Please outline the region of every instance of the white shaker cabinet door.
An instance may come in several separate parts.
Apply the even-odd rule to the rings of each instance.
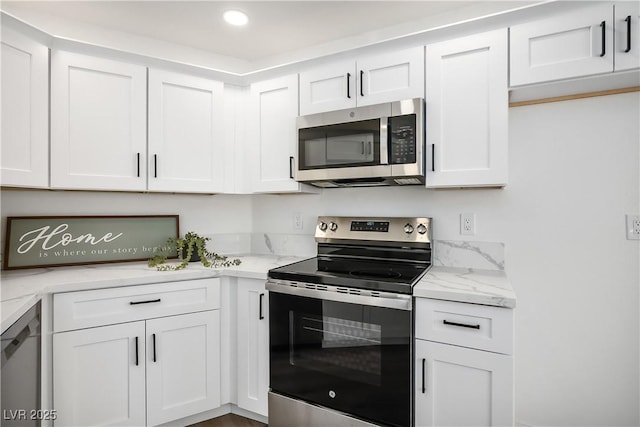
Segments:
[[[195,313],[147,320],[146,327],[147,401],[147,426],[153,426],[216,408],[220,405],[220,325],[219,310]]]
[[[52,51],[51,68],[51,187],[64,189],[115,190],[141,191],[146,189],[146,67],[63,51]]]
[[[615,19],[614,23],[615,31],[615,71],[629,70],[640,68],[640,3],[636,1],[628,2],[615,2]]]
[[[412,48],[360,58],[357,63],[358,71],[357,102],[358,106],[372,105],[387,102],[424,97],[424,46]]]
[[[448,426],[513,426],[513,358],[510,356],[423,340],[416,340],[415,383],[415,427]]]
[[[427,143],[426,186],[431,188],[444,187],[469,187],[502,186],[507,183],[508,165],[508,136],[507,29],[503,29],[428,45],[426,51],[426,139]]]
[[[343,60],[326,65],[315,67],[310,70],[300,73],[300,115],[305,115],[356,107],[357,96],[356,87],[358,78],[356,74],[355,64],[354,60]]]
[[[280,193],[309,191],[315,192],[319,190],[294,181],[294,173],[297,143],[296,124],[296,118],[298,114],[298,75],[290,75],[252,84],[250,88],[249,101],[249,116],[246,122],[248,128],[247,157],[250,165],[246,170],[251,174],[252,192]]]
[[[46,188],[49,184],[48,108],[48,69],[49,51],[47,47],[32,40],[27,37],[8,28],[3,27],[1,41],[1,81],[2,103],[1,185],[5,186],[34,187]]]
[[[221,192],[223,188],[224,146],[223,93],[224,86],[222,82],[161,70],[149,69],[149,136],[148,187],[150,191],[189,192],[201,192],[208,193]]]
[[[238,406],[242,408],[264,416],[268,416],[267,403],[267,397],[269,386],[269,321],[268,314],[269,308],[268,293],[265,289],[264,281],[239,278],[237,288],[237,376]]]
[[[56,410],[57,416],[54,426],[132,426],[139,427],[145,425],[145,321],[135,322],[53,334],[53,361],[54,395],[53,406]]]
[[[578,10],[560,14],[550,18],[513,26],[510,30],[510,85],[515,86],[585,76],[613,71],[614,56],[613,41],[613,9],[610,3],[601,2]]]

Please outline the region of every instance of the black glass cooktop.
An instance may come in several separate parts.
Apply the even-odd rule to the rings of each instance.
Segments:
[[[402,262],[391,262],[379,260],[353,259],[340,259],[321,257],[316,257],[270,270],[268,274],[269,278],[311,283],[398,293],[411,294],[413,287],[427,270],[430,265],[424,263]]]

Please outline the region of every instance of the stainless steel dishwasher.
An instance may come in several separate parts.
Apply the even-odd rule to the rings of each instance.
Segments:
[[[3,427],[24,426],[39,426],[41,417],[40,404],[40,373],[41,349],[40,304],[39,301],[1,335],[1,356],[0,375],[1,379],[0,396],[2,411],[1,423]]]

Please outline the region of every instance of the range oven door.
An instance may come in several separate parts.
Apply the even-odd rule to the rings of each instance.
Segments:
[[[271,292],[269,301],[270,311],[270,385],[272,392],[342,412],[378,424],[397,426],[410,426],[412,417],[411,348],[412,313],[410,309],[388,308],[357,303],[353,295],[345,295],[351,302],[337,301],[308,296],[312,292],[328,294],[322,291],[305,291],[307,296]]]

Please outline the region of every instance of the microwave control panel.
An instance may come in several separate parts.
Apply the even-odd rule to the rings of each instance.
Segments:
[[[389,117],[389,123],[390,147],[389,160],[389,164],[407,164],[416,163],[416,114]]]

